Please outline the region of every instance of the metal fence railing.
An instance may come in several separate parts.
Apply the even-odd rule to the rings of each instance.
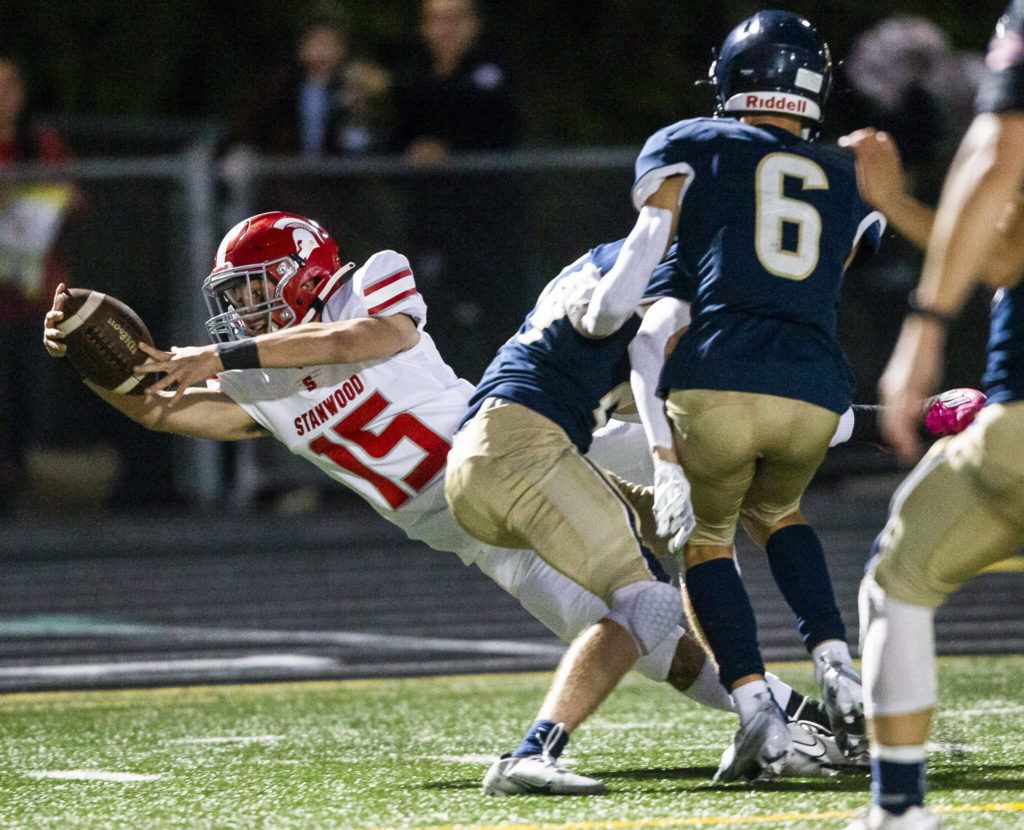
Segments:
[[[391,248],[408,255],[429,308],[428,328],[444,355],[460,375],[475,381],[500,344],[515,330],[541,288],[560,268],[596,244],[627,234],[635,216],[629,198],[635,149],[538,150],[463,156],[440,168],[420,168],[389,156],[356,160],[269,158],[240,154],[215,159],[209,144],[199,143],[182,153],[155,157],[86,160],[58,166],[20,165],[0,170],[0,199],[31,183],[73,182],[80,197],[59,238],[74,284],[106,291],[128,302],[144,317],[159,345],[206,343],[205,308],[199,289],[222,233],[240,218],[268,209],[288,210],[316,218],[334,235],[346,257],[359,263],[375,251]],[[116,448],[121,464],[113,501],[124,507],[175,500],[205,504],[227,498],[246,505],[264,490],[316,484],[318,473],[271,442],[247,442],[231,447],[146,433],[113,413],[38,349],[28,365],[14,367],[36,396],[23,422],[3,425],[5,429],[26,429],[32,446],[57,449],[102,444]],[[887,242],[888,251],[876,264],[850,276],[840,318],[843,341],[857,368],[860,400],[873,400],[875,380],[896,335],[905,293],[916,276],[918,260],[908,248]],[[963,319],[947,382],[976,385],[984,342],[985,303],[980,300]]]

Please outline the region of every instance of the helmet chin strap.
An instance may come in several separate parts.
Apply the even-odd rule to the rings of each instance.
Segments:
[[[328,279],[323,289],[320,293],[325,296],[329,296],[345,275],[355,267],[355,263],[351,262],[343,266]],[[310,304],[308,309],[302,319],[298,321],[300,324],[310,322],[314,317],[322,312],[324,305],[324,300],[317,296]]]

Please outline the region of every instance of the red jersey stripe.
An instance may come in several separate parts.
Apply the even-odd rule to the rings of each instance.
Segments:
[[[368,309],[368,314],[372,315],[395,304],[395,303],[404,298],[417,294],[417,289],[414,287],[400,293],[378,305]]]
[[[364,295],[369,295],[401,279],[407,277],[412,276],[412,270],[409,268],[405,268],[375,283],[371,286],[364,289]]]

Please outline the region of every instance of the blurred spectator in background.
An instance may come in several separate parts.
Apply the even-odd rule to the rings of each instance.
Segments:
[[[984,69],[982,55],[952,51],[943,30],[930,21],[921,17],[896,16],[882,21],[855,39],[844,68],[849,83],[864,101],[866,122],[893,135],[909,172],[917,181],[917,187],[931,192],[922,195],[937,198],[939,185],[955,148],[971,120],[974,95]]]
[[[402,199],[408,236],[406,247],[418,268],[417,275],[425,294],[432,299],[434,336],[460,374],[475,381],[499,345],[517,329],[536,292],[521,279],[526,247],[522,238],[527,232],[521,178],[501,165],[471,173],[446,170],[446,162],[460,152],[507,150],[520,141],[520,118],[516,75],[502,56],[482,41],[483,22],[474,0],[422,0],[419,32],[424,49],[397,77],[394,100],[396,121],[391,143],[391,149],[425,170],[424,175],[411,178]]]
[[[942,181],[956,147],[973,115],[973,98],[984,69],[982,55],[952,50],[944,32],[928,19],[903,15],[886,18],[859,35],[852,43],[846,60],[840,66],[849,95],[831,128],[847,131],[869,125],[892,134],[904,161],[908,191],[928,204],[937,201]],[[893,343],[902,321],[907,295],[916,282],[921,266],[921,253],[903,238],[892,233],[875,258],[859,267],[853,279],[845,281],[839,332],[853,364],[859,390],[866,400],[872,393],[884,365],[884,350],[877,345]],[[959,367],[952,367],[951,376],[964,385],[976,385],[979,379],[970,366],[977,365],[978,356],[973,354]]]
[[[365,154],[379,149],[383,130],[380,123],[379,105],[390,84],[390,76],[383,68],[352,58],[347,27],[337,15],[321,15],[310,19],[302,29],[293,61],[285,66],[274,66],[261,78],[251,97],[239,112],[227,139],[228,144],[271,155],[305,155],[309,156]]]
[[[6,512],[22,486],[29,446],[42,442],[46,425],[40,422],[52,406],[45,386],[50,375],[38,334],[38,319],[48,308],[57,284],[69,281],[68,267],[58,241],[69,211],[77,198],[71,185],[59,182],[0,177],[0,512]],[[27,102],[26,88],[18,59],[0,54],[0,169],[16,163],[56,163],[69,159],[69,151],[57,133],[35,122]]]
[[[396,89],[396,122],[392,145],[414,162],[428,164],[440,162],[452,151],[506,149],[515,145],[520,137],[520,119],[513,73],[503,57],[481,41],[481,22],[474,0],[423,0],[420,30],[425,50],[401,77]]]

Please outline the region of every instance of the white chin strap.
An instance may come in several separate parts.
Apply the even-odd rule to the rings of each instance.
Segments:
[[[329,297],[335,288],[345,275],[355,267],[354,263],[350,262],[342,267],[331,276],[320,293],[323,297]],[[300,324],[310,322],[316,314],[320,313],[322,309],[322,304],[311,304],[302,319],[297,322]]]

